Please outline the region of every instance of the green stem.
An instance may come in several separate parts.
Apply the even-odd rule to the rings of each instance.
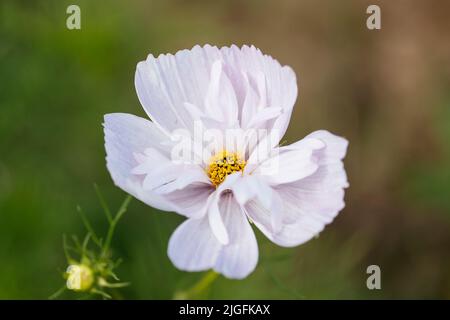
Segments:
[[[118,222],[126,211],[129,203],[131,201],[132,197],[128,195],[122,204],[117,213],[110,223],[110,227],[109,227],[105,241],[103,247],[102,254],[103,259],[107,256],[110,246],[115,229],[116,226]]]
[[[197,297],[201,294],[205,292],[218,277],[220,274],[212,270],[207,273],[195,284],[192,287],[185,291],[177,292],[175,295],[174,299],[191,299]]]
[[[65,283],[60,289],[51,295],[48,299],[51,300],[57,299],[67,288]]]

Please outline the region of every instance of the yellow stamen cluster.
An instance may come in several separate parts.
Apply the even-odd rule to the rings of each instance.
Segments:
[[[235,172],[238,172],[243,170],[246,164],[245,160],[241,159],[237,153],[231,152],[224,150],[211,157],[207,170],[207,174],[212,183],[217,187],[219,185],[225,180],[226,176]]]

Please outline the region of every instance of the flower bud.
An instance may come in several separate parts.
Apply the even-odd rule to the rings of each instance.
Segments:
[[[68,276],[66,284],[67,288],[71,290],[78,291],[86,291],[90,289],[93,284],[94,280],[94,275],[92,269],[87,266],[83,264],[72,264],[67,268],[66,272]]]

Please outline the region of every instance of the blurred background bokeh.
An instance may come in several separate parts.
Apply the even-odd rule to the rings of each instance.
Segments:
[[[351,144],[345,161],[350,183],[346,196],[346,207],[337,218],[319,237],[300,247],[288,249],[277,247],[258,233],[261,259],[256,271],[242,282],[218,278],[204,298],[296,299],[329,298],[450,298],[450,3],[446,1],[270,1],[266,0],[230,1],[59,1],[1,0],[0,5],[0,299],[46,299],[64,283],[60,273],[67,267],[62,248],[62,234],[85,234],[76,206],[80,204],[97,230],[105,230],[106,223],[93,187],[97,182],[111,207],[118,207],[126,194],[114,187],[105,166],[102,125],[104,113],[127,112],[144,116],[134,90],[135,65],[149,54],[172,52],[198,44],[231,45],[253,44],[295,70],[299,81],[299,96],[286,139],[292,142],[315,130],[324,128],[347,138]],[[166,249],[169,235],[183,219],[175,214],[158,212],[134,199],[117,230],[113,243],[114,254],[125,259],[117,274],[132,285],[120,291],[121,297],[128,299],[170,299],[177,290],[188,288],[201,277],[202,273],[185,273],[174,269],[167,256]],[[381,6],[382,30],[372,32],[366,28],[366,9],[371,3]],[[368,290],[366,286],[366,267],[372,264],[380,265],[382,275],[382,290]],[[82,30],[67,30],[66,9],[70,3],[81,7]],[[64,294],[62,298],[79,298],[77,294]]]

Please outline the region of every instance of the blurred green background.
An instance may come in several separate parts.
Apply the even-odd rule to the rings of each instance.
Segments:
[[[333,223],[317,238],[302,246],[289,249],[277,247],[258,233],[261,258],[257,270],[242,282],[218,278],[204,298],[296,299],[329,298],[450,298],[450,18],[450,3],[446,1],[313,1],[273,1],[261,0],[239,1],[15,1],[1,0],[0,8],[0,299],[46,299],[64,283],[60,273],[67,268],[62,248],[62,234],[85,234],[76,206],[82,207],[97,230],[104,231],[107,225],[92,185],[97,182],[111,207],[118,207],[126,194],[114,187],[105,166],[102,125],[104,113],[125,112],[145,116],[134,90],[134,73],[137,62],[145,59],[148,53],[160,54],[207,43],[218,45],[253,44],[295,69],[299,82],[299,97],[287,136],[287,141],[292,142],[315,130],[324,128],[348,138],[351,146],[345,161],[350,183],[346,196],[346,207]],[[173,268],[166,254],[168,238],[182,218],[173,213],[162,213],[133,200],[117,231],[113,242],[114,254],[125,260],[118,270],[120,278],[132,284],[119,292],[125,299],[170,299],[177,290],[188,288],[201,277],[202,273],[184,273]],[[379,32],[366,29],[366,8],[370,3],[381,6],[382,28]],[[66,30],[66,7],[76,3],[81,7],[82,30]],[[380,265],[382,274],[382,290],[366,289],[366,267],[372,264]],[[64,294],[62,298],[79,298],[77,294]]]

